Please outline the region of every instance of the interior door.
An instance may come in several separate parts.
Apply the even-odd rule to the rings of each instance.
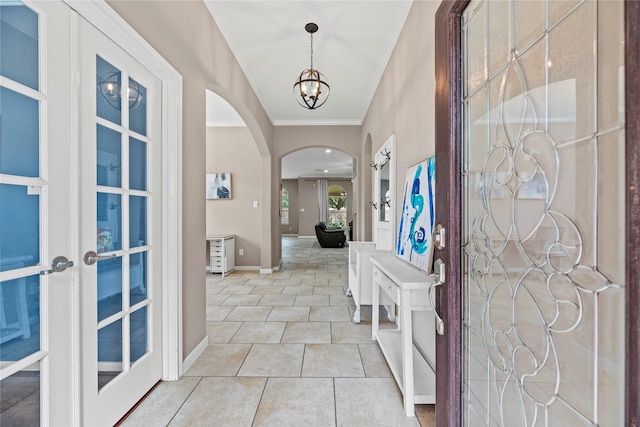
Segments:
[[[70,126],[71,98],[70,9],[59,2],[38,2],[0,1],[0,398],[0,425],[59,425],[72,419],[71,337],[73,305],[74,268],[70,268],[73,261],[73,234],[72,214],[73,184],[68,159],[72,152],[72,134]]]
[[[446,247],[435,253],[445,261],[447,276],[438,304],[446,319],[445,334],[438,341],[438,365],[444,372],[438,372],[438,390],[446,401],[436,408],[438,424],[558,426],[625,425],[625,400],[634,388],[625,393],[625,325],[626,275],[636,268],[627,261],[627,224],[635,224],[629,213],[626,179],[631,164],[624,157],[632,152],[625,122],[625,4],[621,1],[583,1],[579,2],[474,0],[448,3],[438,11],[436,35],[440,60],[438,97],[437,164],[440,160],[437,181],[451,186],[438,193],[438,218],[447,228]]]
[[[82,418],[84,425],[113,425],[162,377],[161,308],[162,302],[160,270],[161,253],[161,140],[160,81],[143,66],[85,20],[79,19],[80,95],[80,226],[79,237],[81,273],[80,304],[81,308]]]

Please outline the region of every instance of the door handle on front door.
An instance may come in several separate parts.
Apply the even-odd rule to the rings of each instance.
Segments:
[[[97,261],[107,259],[115,258],[117,254],[105,255],[99,255],[94,251],[89,251],[84,255],[83,260],[86,265],[92,265],[96,263]]]
[[[65,269],[74,265],[73,261],[69,261],[66,257],[62,256],[58,256],[53,259],[51,266],[51,269],[41,271],[39,275],[48,275],[53,273],[60,272],[64,271]]]
[[[439,335],[444,335],[444,322],[442,318],[438,313],[436,309],[435,298],[435,291],[438,286],[444,285],[445,279],[445,265],[443,260],[439,258],[434,263],[434,271],[436,278],[436,282],[430,286],[429,291],[429,298],[436,320],[436,330]]]
[[[436,310],[435,297],[436,287],[444,285],[445,281],[445,266],[444,261],[440,258],[434,261],[434,272],[436,277],[436,281],[429,289],[429,299],[433,309],[436,319],[436,330],[439,335],[444,335],[444,322]],[[433,244],[436,250],[444,250],[446,243],[445,239],[446,231],[442,224],[437,224],[434,228],[432,235]]]
[[[442,224],[437,224],[434,229],[432,236],[435,248],[439,250],[443,250],[444,249],[446,244],[445,239],[445,235],[446,231]]]

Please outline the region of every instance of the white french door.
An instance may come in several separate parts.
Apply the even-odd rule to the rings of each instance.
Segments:
[[[0,419],[2,425],[113,425],[163,376],[162,309],[162,150],[162,87],[159,79],[63,2],[0,1],[0,392],[3,396]]]
[[[74,157],[70,116],[72,110],[71,91],[70,9],[59,2],[35,2],[0,1],[0,301],[0,393],[3,397],[0,418],[1,425],[37,425],[72,419],[72,406],[69,402],[75,395],[68,374],[73,368],[71,326],[74,312],[73,295],[75,272],[64,260],[73,260],[74,246],[72,238],[74,234],[72,206],[75,197],[73,175],[69,159]]]
[[[161,306],[161,186],[161,85],[159,79],[84,19],[79,18],[79,67],[80,71],[79,110],[80,137],[79,150],[79,245],[82,258],[80,265],[80,288],[82,425],[112,425],[162,377]]]

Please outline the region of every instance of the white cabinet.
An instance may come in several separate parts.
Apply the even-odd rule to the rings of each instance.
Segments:
[[[213,236],[206,236],[209,243],[210,256],[209,265],[209,271],[213,273],[222,273],[223,278],[225,273],[229,272],[235,269],[235,235],[211,235]]]
[[[371,255],[373,282],[372,339],[377,341],[385,357],[395,379],[403,395],[405,415],[414,416],[414,404],[434,404],[436,396],[435,381],[435,348],[434,315],[429,299],[429,288],[435,284],[435,276],[428,275],[398,258],[392,253]],[[379,305],[381,292],[398,305],[398,329],[379,329],[379,313],[376,309]],[[428,344],[429,348],[419,348],[414,345],[413,314],[417,311],[427,311],[429,321],[422,323],[417,333],[429,336]]]

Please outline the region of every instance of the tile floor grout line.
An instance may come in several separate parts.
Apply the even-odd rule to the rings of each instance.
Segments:
[[[332,381],[333,385],[333,389],[334,407],[334,425],[338,427],[338,405],[337,394],[336,383],[336,379],[334,376]]]
[[[299,377],[302,378],[303,378],[302,373],[303,375],[307,348],[307,344],[305,343],[303,348],[303,352],[302,359],[300,367],[300,372]]]
[[[252,421],[251,426],[254,426],[256,421],[257,415],[265,393],[270,377],[267,377],[264,383],[260,397],[260,399],[258,399],[258,403],[255,410]]]
[[[284,335],[287,328],[288,322],[284,321],[285,324],[280,335],[280,339],[279,339],[277,344],[285,344],[281,342],[284,337]]]
[[[187,396],[182,403],[175,412],[171,418],[167,423],[166,426],[169,426],[183,407],[200,384],[204,378],[202,375],[196,384]]]
[[[238,375],[243,366],[252,350],[254,346],[254,343],[251,343],[250,346],[249,350],[245,355],[242,361],[239,365],[233,377],[238,377]]]
[[[366,378],[368,378],[364,361],[362,357],[362,352],[359,343],[356,343],[356,346],[358,350],[359,358],[360,356],[360,361],[362,365],[364,376]]]
[[[238,333],[242,327],[246,322],[243,321],[237,329],[225,344],[231,344],[233,339]]]

